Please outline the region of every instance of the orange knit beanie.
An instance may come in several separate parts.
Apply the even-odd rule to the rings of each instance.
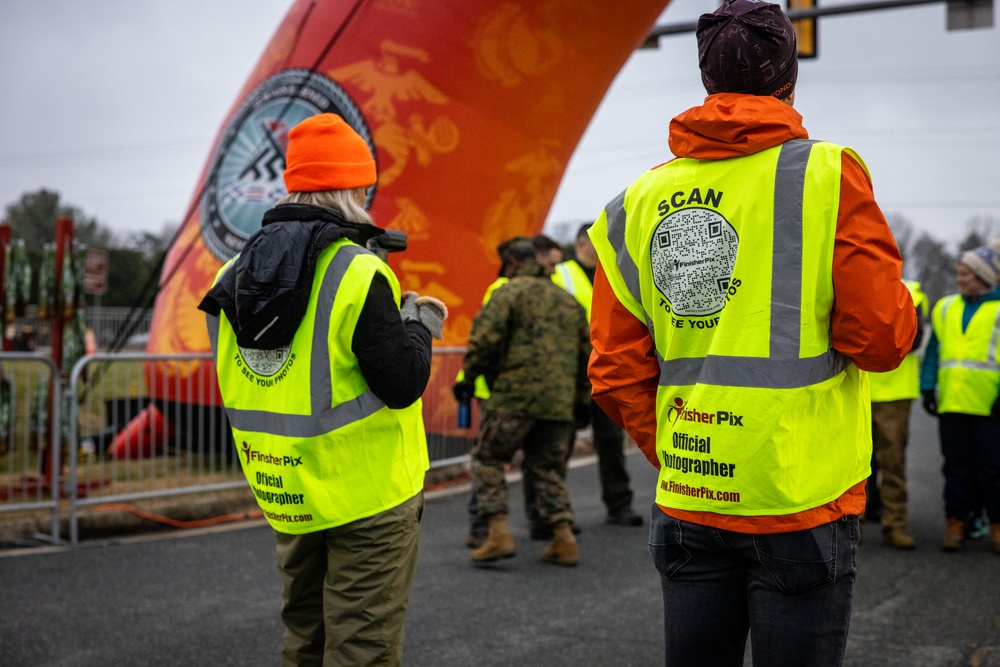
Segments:
[[[309,192],[331,190],[342,190],[373,185],[377,179],[376,165],[367,142],[346,122],[338,114],[324,113],[307,118],[290,130],[284,179],[288,192]]]

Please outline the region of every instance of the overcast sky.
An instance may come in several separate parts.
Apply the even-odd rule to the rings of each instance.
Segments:
[[[238,92],[290,5],[290,0],[173,0],[169,2],[146,0],[0,0],[0,209],[18,200],[23,193],[48,188],[115,230],[160,231],[164,224],[180,222],[217,132]],[[887,215],[900,215],[943,240],[960,237],[971,217],[988,215],[1000,222],[1000,31],[996,28],[946,32],[944,4],[823,18],[819,30],[819,59],[801,62],[795,102],[812,137],[853,146],[865,160],[873,176],[876,196]],[[638,51],[620,73],[574,155],[546,223],[550,231],[558,223],[593,218],[608,201],[645,169],[669,158],[666,128],[671,117],[703,100],[693,33],[661,38],[659,50]],[[684,23],[717,6],[717,0],[674,0],[659,23]],[[823,0],[823,6],[845,3]]]

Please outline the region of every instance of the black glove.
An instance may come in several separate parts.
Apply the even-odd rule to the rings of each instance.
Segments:
[[[922,403],[923,407],[930,415],[935,416],[938,414],[937,399],[935,390],[926,390],[921,392],[922,396]],[[994,405],[994,409],[996,409],[996,405]]]
[[[1000,419],[1000,396],[994,401],[991,410],[991,416],[995,419]]]
[[[456,400],[460,403],[464,403],[470,401],[474,393],[474,385],[471,383],[464,380],[456,383],[453,387],[453,394]]]
[[[574,427],[577,431],[583,429],[590,425],[591,421],[591,405],[588,403],[575,403],[573,416],[574,420]]]

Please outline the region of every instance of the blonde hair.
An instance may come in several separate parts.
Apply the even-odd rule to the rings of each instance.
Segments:
[[[368,188],[361,187],[352,189],[303,192],[292,192],[277,202],[277,205],[292,203],[313,205],[328,209],[338,213],[348,222],[364,224],[374,224],[373,220],[367,210],[356,202],[356,192],[360,192],[362,200]]]

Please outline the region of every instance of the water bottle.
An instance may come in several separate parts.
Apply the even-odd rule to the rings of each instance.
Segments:
[[[467,428],[471,427],[472,411],[472,405],[471,396],[466,396],[458,401],[458,409],[457,413],[458,417],[458,428]]]

